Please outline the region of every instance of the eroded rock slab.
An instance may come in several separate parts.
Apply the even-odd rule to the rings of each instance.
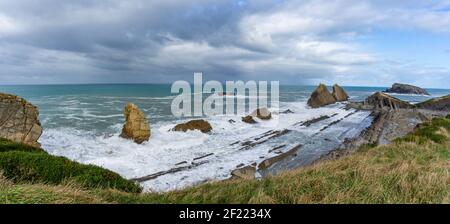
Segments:
[[[426,95],[430,95],[427,91],[419,87],[411,85],[398,83],[394,83],[391,88],[390,88],[384,91],[388,93],[411,94]]]

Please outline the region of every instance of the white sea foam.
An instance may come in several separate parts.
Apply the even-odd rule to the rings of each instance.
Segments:
[[[256,124],[250,125],[242,122],[240,116],[214,116],[206,118],[213,127],[213,133],[205,134],[198,131],[178,132],[169,131],[176,123],[185,122],[181,120],[174,122],[159,122],[151,125],[152,129],[151,140],[140,145],[119,137],[122,124],[118,123],[111,125],[110,129],[114,130],[113,134],[100,136],[92,132],[68,128],[46,129],[41,139],[42,145],[49,153],[70,158],[82,163],[98,165],[112,170],[127,178],[139,177],[174,168],[175,164],[185,161],[189,163],[197,158],[211,153],[215,154],[200,160],[209,162],[190,170],[165,175],[143,183],[145,190],[150,191],[164,191],[181,188],[210,180],[218,180],[228,178],[231,172],[240,164],[250,164],[254,162],[258,163],[265,159],[276,155],[268,151],[274,146],[270,144],[262,144],[249,150],[239,150],[239,147],[229,145],[237,141],[248,139],[271,130],[292,129],[308,135],[312,135],[322,128],[325,124],[315,125],[308,127],[292,127],[296,123],[325,115],[338,114],[327,122],[329,123],[342,118],[352,112],[344,110],[342,103],[316,109],[309,109],[305,102],[296,102],[292,103],[282,103],[280,111],[289,109],[295,113],[289,114],[273,114],[273,119],[268,121],[260,121]],[[354,119],[357,123],[368,114],[357,113],[347,119]],[[331,129],[328,131],[352,132],[344,127],[340,129]],[[109,118],[119,116],[116,114],[103,116]],[[236,123],[230,123],[229,119],[233,119]],[[290,142],[289,138],[281,141]]]

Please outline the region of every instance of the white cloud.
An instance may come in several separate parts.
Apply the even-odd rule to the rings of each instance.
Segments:
[[[34,70],[39,71],[45,76],[45,66],[49,71],[56,67],[61,71],[65,68],[84,73],[83,80],[98,81],[103,78],[100,73],[109,74],[118,81],[123,74],[141,74],[140,78],[147,74],[149,81],[155,81],[156,77],[170,81],[172,76],[183,74],[188,77],[194,72],[199,71],[216,74],[235,75],[241,78],[268,78],[272,77],[292,83],[337,82],[344,84],[388,85],[392,81],[411,81],[411,77],[428,85],[449,85],[439,81],[443,78],[450,78],[450,68],[434,69],[432,65],[402,63],[392,64],[386,62],[399,60],[376,51],[366,37],[383,30],[407,31],[411,30],[442,35],[450,35],[450,1],[391,0],[312,0],[271,2],[252,0],[231,2],[227,0],[168,1],[124,1],[118,0],[96,1],[74,1],[70,3],[53,0],[43,0],[38,3],[32,0],[16,1],[0,0],[0,62],[2,66],[0,77],[4,78],[7,69],[18,74],[25,74]],[[77,77],[52,76],[64,83]]]

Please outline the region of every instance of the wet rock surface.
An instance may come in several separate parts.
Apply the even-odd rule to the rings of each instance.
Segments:
[[[313,108],[316,108],[331,104],[336,103],[336,100],[332,94],[328,91],[327,87],[323,84],[319,84],[319,85],[311,95],[308,101],[307,102],[308,105]]]
[[[249,124],[253,124],[257,123],[253,118],[252,116],[248,115],[249,116],[242,117],[242,121]]]
[[[173,129],[173,131],[181,131],[185,132],[189,130],[198,130],[202,132],[203,133],[207,133],[212,131],[213,129],[209,122],[208,122],[204,120],[193,120],[186,123],[176,125]]]

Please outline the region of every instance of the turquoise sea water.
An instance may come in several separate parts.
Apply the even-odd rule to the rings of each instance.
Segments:
[[[212,179],[223,179],[229,177],[230,171],[240,164],[250,164],[277,155],[269,149],[282,145],[287,145],[280,151],[282,152],[297,144],[303,144],[297,160],[281,168],[291,168],[307,164],[336,147],[346,138],[357,135],[370,121],[369,113],[344,110],[342,103],[314,110],[306,106],[306,102],[315,86],[280,86],[280,111],[291,109],[293,114],[274,114],[273,121],[260,121],[255,126],[242,123],[239,116],[219,116],[203,117],[213,125],[213,134],[206,134],[195,131],[184,133],[179,133],[168,131],[175,125],[193,118],[175,118],[170,111],[171,104],[176,95],[170,93],[171,84],[113,84],[109,85],[45,85],[23,86],[0,86],[0,92],[18,95],[38,106],[40,113],[40,118],[44,131],[40,141],[45,150],[52,154],[65,156],[83,163],[100,165],[113,170],[128,178],[142,176],[170,169],[180,162],[193,160],[197,157],[213,153],[214,155],[207,158],[208,163],[191,170],[168,175],[143,183],[144,189],[162,191],[183,187]],[[129,102],[137,104],[146,115],[151,124],[152,134],[150,141],[140,145],[118,137],[124,121],[123,108]],[[232,142],[248,140],[268,131],[290,129],[290,134],[265,142],[250,150],[241,150]],[[353,101],[360,101],[377,91],[381,91],[387,89],[378,87],[344,87]],[[450,90],[434,89],[427,89],[433,96],[399,95],[394,96],[412,102],[418,102],[435,97],[449,94]],[[333,114],[337,116],[308,127],[299,127],[294,124],[310,119]],[[319,130],[339,119],[343,121],[324,131]],[[229,123],[232,118],[236,123]]]
[[[171,114],[170,107],[171,103],[176,95],[170,92],[171,84],[122,84],[94,85],[35,85],[13,86],[0,86],[0,92],[10,93],[18,95],[23,97],[39,107],[41,120],[45,128],[72,127],[104,134],[110,131],[108,127],[117,122],[122,122],[122,111],[125,104],[131,102],[137,104],[150,118],[153,124],[162,121],[178,120]],[[295,102],[306,101],[315,87],[313,86],[280,86],[280,102]],[[387,89],[382,87],[344,87],[354,101],[358,101],[363,100],[372,93]],[[431,98],[427,96],[395,95],[397,97],[408,101],[419,102]],[[450,90],[440,89],[427,89],[433,97],[450,94]]]

